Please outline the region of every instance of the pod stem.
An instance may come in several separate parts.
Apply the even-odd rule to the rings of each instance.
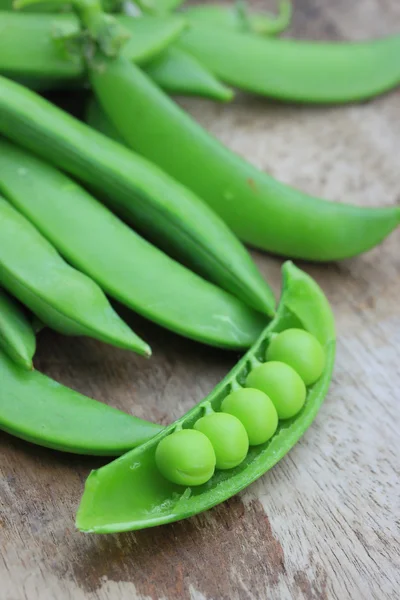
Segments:
[[[251,32],[261,35],[271,36],[280,34],[289,27],[292,18],[293,8],[292,0],[280,0],[279,5],[278,13],[276,16],[264,14],[266,15],[259,14],[249,17]]]
[[[118,55],[121,48],[129,38],[130,34],[125,28],[121,26],[113,16],[105,13],[99,0],[71,0],[71,4],[78,16],[83,27],[82,31],[77,34],[72,34],[70,30],[56,32],[55,37],[58,42],[64,40],[70,43],[72,37],[89,42],[84,45],[86,55],[90,57],[95,51],[96,45],[107,56],[113,57]],[[13,6],[17,10],[30,6],[41,4],[44,0],[15,0]],[[65,4],[65,0],[51,0],[51,4],[55,6]]]
[[[238,382],[236,379],[233,379],[231,383],[230,382],[230,387],[231,393],[239,390],[243,388],[242,387]]]

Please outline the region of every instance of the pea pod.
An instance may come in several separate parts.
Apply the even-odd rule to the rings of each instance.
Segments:
[[[193,56],[177,47],[170,47],[162,54],[149,63],[145,65],[145,70],[152,80],[169,93],[174,94],[193,95],[207,97],[214,100],[225,102],[232,100],[234,94],[232,90],[219,82],[219,80]]]
[[[400,84],[400,66],[398,58],[400,51],[400,35],[364,42],[347,43],[343,42],[311,42],[288,39],[258,38],[249,34],[233,32],[210,26],[196,24],[183,34],[179,41],[180,46],[195,56],[217,76],[230,85],[255,93],[287,101],[318,103],[343,103],[366,99],[390,90]]]
[[[45,323],[57,331],[69,335],[87,335],[112,344],[149,356],[151,352],[149,346],[130,330],[114,311],[101,290],[90,278],[69,266],[60,256],[47,240],[41,236],[37,229],[7,202],[0,197],[0,283]]]
[[[183,519],[208,509],[232,496],[250,484],[276,464],[296,443],[313,421],[325,397],[332,375],[335,350],[335,334],[333,316],[325,296],[314,281],[291,263],[285,263],[283,270],[283,292],[277,315],[250,350],[217,386],[206,399],[151,440],[108,465],[91,473],[86,483],[85,491],[77,515],[77,527],[83,531],[98,533],[109,533],[146,528]],[[162,476],[156,465],[155,456],[159,443],[180,427],[185,431],[192,428],[208,406],[217,411],[231,390],[243,385],[254,362],[265,360],[265,351],[272,334],[292,327],[304,329],[314,335],[323,346],[326,357],[324,371],[318,381],[308,389],[306,402],[300,413],[291,419],[281,421],[274,436],[266,443],[251,447],[244,461],[234,469],[216,471],[214,475],[206,484],[193,487],[184,487],[170,482]]]
[[[0,17],[0,73],[9,77],[28,80],[31,85],[36,83],[45,87],[50,85],[82,85],[85,80],[85,65],[82,51],[77,45],[70,51],[62,45],[62,40],[57,41],[56,37],[68,34],[72,40],[79,35],[80,29],[79,19],[73,14],[56,15],[52,14],[29,14],[9,12],[1,12]],[[184,18],[174,15],[163,18],[146,16],[135,19],[125,15],[119,15],[116,20],[132,35],[122,50],[124,54],[130,60],[141,63],[151,60],[168,47],[180,34],[185,26]]]
[[[171,254],[178,257],[202,275],[236,295],[252,306],[270,315],[274,312],[274,301],[272,292],[261,276],[246,250],[218,216],[191,192],[148,161],[124,148],[15,82],[0,77],[0,132],[83,181],[99,191],[110,206]],[[120,95],[116,99],[109,87],[115,84],[113,74],[122,61],[122,71],[130,67],[130,63],[123,58],[114,61],[115,67],[109,72],[107,63],[102,65],[103,72],[91,73],[97,89],[108,100],[115,112],[121,109]]]
[[[76,48],[74,53],[67,53],[54,39],[54,32],[67,29],[77,36],[79,29],[78,19],[73,15],[41,15],[14,13],[0,13],[0,73],[20,82],[34,90],[48,90],[60,88],[78,88],[85,85],[85,72],[83,56]],[[124,49],[124,54],[134,61],[144,65],[145,69],[153,80],[168,93],[205,96],[219,101],[229,101],[233,96],[233,92],[223,84],[195,58],[183,50],[170,45],[180,33],[184,24],[183,19],[175,16],[134,18],[121,14],[117,20],[133,35]]]
[[[15,363],[28,370],[33,368],[32,360],[36,347],[36,338],[31,324],[20,306],[0,288],[0,352],[4,351]]]
[[[61,451],[81,454],[117,456],[143,443],[162,430],[162,426],[142,420],[78,393],[60,384],[37,371],[27,371],[15,364],[4,354],[0,350],[0,429],[17,437],[36,444]]]
[[[131,65],[130,75],[124,75],[123,84],[119,82],[118,93],[126,99],[117,111],[110,111],[107,116],[127,144],[193,190],[219,214],[242,241],[256,247],[281,255],[315,261],[331,261],[351,257],[366,251],[378,244],[400,224],[400,207],[365,208],[342,203],[327,202],[308,195],[281,183],[236,155],[211,136],[175,103],[164,94],[138,69]],[[106,110],[114,99],[114,79],[110,81],[107,96],[108,103],[102,108]],[[90,121],[91,125],[103,130],[102,121],[98,112],[95,122]],[[170,140],[174,140],[172,152]]]
[[[250,309],[228,293],[203,279],[170,258],[138,235],[67,176],[33,155],[0,138],[0,189],[21,213],[25,215],[71,264],[92,278],[110,296],[155,322],[187,337],[212,345],[229,348],[245,348],[251,344],[265,325],[265,317]]]
[[[279,12],[276,16],[266,13],[254,13],[249,11],[245,2],[236,2],[234,6],[230,6],[214,4],[201,4],[190,7],[184,10],[183,14],[188,22],[195,25],[197,24],[214,26],[219,28],[265,35],[277,35],[287,29],[290,24],[292,13],[292,2],[289,0],[280,0],[279,5]]]

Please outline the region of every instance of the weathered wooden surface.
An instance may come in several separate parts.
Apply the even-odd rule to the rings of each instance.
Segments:
[[[400,237],[398,232],[379,248],[362,257],[329,266],[301,265],[323,286],[335,310],[339,337],[337,365],[332,387],[320,415],[305,437],[279,465],[240,495],[213,510],[184,522],[133,534],[91,537],[74,530],[74,516],[88,471],[103,463],[100,459],[73,457],[35,447],[0,432],[0,600],[146,600],[150,599],[253,600],[327,600],[398,599],[400,594],[399,519],[400,281]],[[282,106],[257,99],[239,98],[233,106],[223,107],[200,101],[184,101],[184,105],[202,122],[229,145],[284,181],[328,198],[366,204],[388,204],[400,201],[400,89],[370,103],[342,108],[315,108]],[[181,414],[206,394],[236,360],[233,355],[191,343],[138,320],[135,324],[154,348],[154,358],[149,362],[90,340],[67,340],[48,332],[42,333],[36,367],[81,391],[135,413],[165,423]],[[398,0],[297,0],[293,32],[299,36],[318,38],[364,38],[400,30],[400,5]],[[258,263],[277,291],[280,287],[279,259],[255,254]]]

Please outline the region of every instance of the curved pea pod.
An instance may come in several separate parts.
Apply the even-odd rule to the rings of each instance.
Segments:
[[[231,101],[234,95],[232,90],[224,85],[206,68],[194,57],[188,53],[177,47],[170,47],[160,56],[156,58],[144,67],[146,72],[151,78],[156,83],[167,92],[172,94],[193,95],[202,96],[215,100],[225,102]]]
[[[333,370],[335,349],[335,334],[333,317],[329,304],[318,285],[306,274],[290,263],[285,263],[283,270],[283,292],[276,317],[249,351],[217,386],[206,399],[154,438],[140,447],[108,465],[91,473],[86,483],[85,491],[77,515],[77,527],[83,531],[98,533],[109,533],[146,528],[183,519],[213,507],[245,488],[276,464],[296,443],[313,421],[327,393]],[[263,362],[270,335],[292,327],[302,328],[313,334],[323,345],[326,357],[324,372],[318,381],[308,389],[305,406],[294,418],[281,421],[274,436],[266,443],[251,447],[244,461],[237,467],[228,471],[218,470],[208,482],[195,488],[179,486],[168,481],[158,471],[155,460],[156,448],[161,440],[178,428],[192,428],[207,406],[218,411],[224,399],[234,387],[243,385],[255,359]]]
[[[0,429],[17,437],[38,445],[66,452],[95,455],[117,456],[143,443],[162,430],[162,426],[145,421],[85,396],[62,385],[37,371],[26,371],[15,364],[4,354],[0,350]]]
[[[27,219],[18,212],[4,199],[0,198],[0,283],[45,323],[57,331],[69,335],[86,335],[147,356],[151,354],[149,346],[128,328],[112,308],[102,291],[90,278],[69,266],[61,257],[54,248]]]
[[[216,4],[201,4],[190,7],[184,10],[183,14],[189,23],[211,26],[236,31],[255,33],[262,35],[277,35],[289,27],[292,15],[292,2],[289,0],[281,0],[279,3],[279,11],[277,15],[265,13],[256,13],[250,12],[247,8],[246,3],[237,3],[233,6],[220,5]]]
[[[71,8],[71,4],[66,1],[65,4],[56,4],[53,2],[44,0],[40,3],[23,7],[25,11],[39,13],[53,13],[69,11]],[[122,6],[122,2],[119,0],[104,0],[101,4],[106,12],[110,12],[119,11]],[[14,0],[0,0],[0,11],[9,11],[13,10],[14,4]]]
[[[184,336],[215,346],[235,349],[249,347],[265,326],[265,317],[249,308],[233,296],[196,275],[139,236],[82,188],[64,174],[33,155],[5,140],[0,138],[0,189],[19,211],[26,216],[71,264],[92,278],[106,293],[147,318]]]
[[[250,256],[220,217],[189,190],[174,180],[153,164],[104,136],[56,107],[33,92],[9,80],[0,77],[0,132],[86,183],[99,192],[113,209],[166,251],[218,285],[236,295],[252,306],[269,315],[273,314],[275,301],[271,290],[258,271]],[[103,70],[96,73],[91,69],[91,77],[97,90],[113,111],[126,113],[128,98],[120,105],[125,86],[120,81],[126,71],[132,69],[140,75],[139,70],[122,58],[112,61],[115,65],[109,72],[107,60],[103,65]],[[122,75],[119,66],[122,60]],[[128,89],[132,86],[128,79]]]
[[[36,349],[36,340],[32,325],[20,306],[7,294],[0,288],[0,351],[2,350],[18,365],[28,370],[33,368],[32,360]]]
[[[248,34],[233,32],[210,26],[195,24],[180,37],[179,45],[194,55],[217,76],[230,85],[255,93],[287,101],[318,103],[342,103],[368,99],[400,85],[400,66],[398,58],[400,51],[400,35],[364,42],[349,43],[345,42],[312,42],[287,39],[262,39]]]
[[[370,249],[379,243],[400,224],[400,207],[367,208],[341,203],[328,202],[308,195],[279,182],[266,173],[261,171],[222,145],[152,83],[146,76],[133,66],[136,80],[140,78],[140,84],[125,87],[125,96],[129,101],[120,106],[119,113],[113,115],[113,124],[127,145],[158,165],[171,175],[193,190],[220,215],[241,240],[255,247],[288,257],[317,261],[339,260],[357,255]],[[103,119],[98,111],[96,121],[90,124],[105,132],[110,129],[108,124],[102,126],[108,119],[103,110]],[[140,118],[129,117],[140,114]]]
[[[63,15],[2,12],[0,16],[0,73],[9,77],[26,81],[31,86],[46,89],[50,87],[70,85],[79,86],[83,85],[85,80],[85,66],[83,54],[78,42],[74,44],[73,39],[79,35],[80,27],[79,20],[74,14],[61,14]],[[183,18],[175,15],[163,18],[146,16],[135,18],[124,15],[117,15],[117,21],[132,35],[123,48],[123,54],[130,60],[140,63],[149,61],[163,51],[179,36],[186,24]],[[70,40],[68,47],[62,36],[68,36]]]

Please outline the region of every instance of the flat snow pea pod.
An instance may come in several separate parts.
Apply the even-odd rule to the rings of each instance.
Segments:
[[[85,491],[77,515],[77,527],[83,531],[98,533],[110,533],[144,528],[180,520],[208,509],[232,496],[250,484],[276,464],[296,443],[313,421],[325,397],[332,375],[335,350],[335,335],[333,315],[327,300],[317,284],[306,274],[289,262],[283,266],[284,281],[282,297],[276,316],[254,345],[206,399],[151,440],[108,465],[91,473],[86,483]],[[324,348],[326,355],[324,372],[318,381],[308,389],[306,402],[301,412],[292,419],[280,422],[277,430],[271,439],[263,444],[252,446],[243,462],[233,470],[216,470],[215,475],[205,484],[194,487],[185,487],[172,483],[161,474],[156,465],[155,456],[159,443],[178,428],[191,429],[199,418],[211,407],[218,412],[223,401],[231,392],[244,384],[254,362],[263,361],[271,334],[293,327],[306,329],[317,338]]]
[[[193,56],[177,47],[170,47],[163,54],[144,66],[145,70],[152,80],[168,93],[175,94],[203,96],[215,100],[225,102],[232,100],[234,94],[232,90],[224,85],[206,68]]]
[[[68,33],[71,39],[79,35],[80,28],[79,19],[73,14],[56,15],[52,14],[29,14],[9,12],[0,12],[0,73],[12,78],[29,80],[31,86],[38,85],[43,89],[49,88],[51,84],[59,86],[72,85],[83,85],[85,78],[85,67],[83,53],[77,44],[69,52],[67,47],[63,47],[61,39],[55,39]],[[116,19],[132,35],[123,48],[123,53],[130,60],[140,63],[151,60],[168,47],[180,34],[185,26],[184,18],[174,15],[163,18],[146,16],[135,18],[120,14]]]
[[[0,350],[0,429],[17,437],[41,446],[72,453],[95,455],[117,456],[143,443],[162,430],[162,426],[145,421],[85,396],[62,385],[37,371],[27,371],[15,364],[4,354]]]
[[[4,199],[0,198],[0,283],[45,323],[57,331],[69,335],[86,335],[147,356],[151,354],[149,346],[134,333],[118,316],[99,287],[90,278],[69,266],[61,257],[54,248],[24,216],[19,213]]]
[[[0,352],[3,351],[17,364],[26,369],[30,370],[33,368],[32,359],[36,349],[36,340],[32,325],[20,306],[3,290],[0,287]]]
[[[109,139],[56,107],[33,92],[5,78],[0,77],[0,132],[88,184],[105,196],[105,200],[111,207],[171,254],[178,257],[202,275],[246,301],[250,305],[270,315],[274,312],[274,300],[272,292],[258,271],[249,254],[220,218],[205,204],[191,192],[148,161]],[[125,87],[119,83],[119,69],[120,59],[113,61],[117,66],[109,72],[107,62],[102,73],[91,73],[97,90],[108,105],[112,105],[113,112],[126,111],[128,97],[121,106],[121,96],[109,87],[118,85],[121,95]],[[122,58],[122,74],[130,67],[140,75],[139,70]]]
[[[246,3],[236,2],[234,6],[221,5],[215,4],[201,4],[189,7],[182,12],[188,22],[195,25],[200,24],[236,31],[255,33],[263,35],[277,35],[289,27],[292,15],[292,2],[289,0],[281,0],[279,4],[279,12],[277,16],[267,13],[253,13],[248,10]]]
[[[343,103],[361,100],[376,96],[393,88],[400,84],[400,66],[398,58],[400,51],[400,35],[364,42],[349,43],[345,42],[312,42],[287,39],[260,38],[247,34],[222,30],[215,27],[195,24],[182,34],[179,45],[195,56],[220,78],[227,83],[248,91],[287,101],[293,101],[315,103]]]
[[[315,261],[327,261],[343,259],[365,252],[382,241],[400,222],[400,207],[366,208],[346,204],[329,202],[308,195],[281,183],[236,155],[211,136],[185,112],[150,81],[145,74],[135,69],[135,79],[141,79],[140,84],[125,87],[125,101],[114,118],[112,124],[127,144],[193,190],[218,213],[241,239],[251,245],[281,255]],[[110,132],[110,125],[101,125],[108,120],[103,110],[103,119],[98,111],[95,122],[90,123],[106,133]]]
[[[265,317],[250,309],[233,296],[198,276],[143,239],[77,184],[64,174],[35,156],[0,137],[0,190],[19,211],[24,214],[72,265],[92,278],[110,296],[155,322],[185,336],[211,345],[229,348],[247,348],[265,327]]]

